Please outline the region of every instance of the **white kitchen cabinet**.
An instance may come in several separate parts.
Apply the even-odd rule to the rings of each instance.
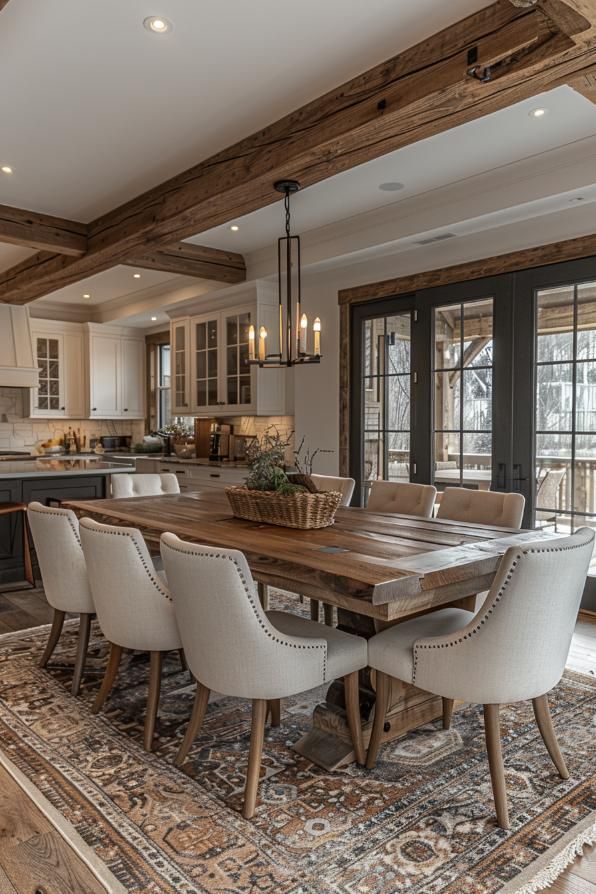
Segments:
[[[248,474],[248,468],[202,465],[195,463],[182,463],[164,459],[159,462],[159,473],[170,472],[176,475],[182,493],[188,493],[201,490],[206,488],[210,490],[215,489],[221,491],[229,486],[243,484]]]
[[[34,418],[81,418],[86,415],[85,388],[86,377],[84,335],[80,325],[60,322],[31,319],[31,327],[34,353],[36,357],[39,370],[39,386],[31,391],[30,416]]]
[[[287,412],[286,397],[286,369],[261,369],[248,363],[248,330],[251,323],[257,330],[263,324],[269,332],[269,352],[278,351],[279,333],[279,307],[277,300],[268,284],[234,287],[226,296],[219,295],[217,300],[193,305],[188,317],[172,320],[171,330],[174,370],[172,381],[172,414],[177,415],[195,414],[224,417],[239,415],[282,415]]]
[[[142,419],[145,415],[145,343],[143,338],[130,337],[130,330],[92,324],[88,324],[89,362],[89,417],[94,418],[119,419],[119,418]]]

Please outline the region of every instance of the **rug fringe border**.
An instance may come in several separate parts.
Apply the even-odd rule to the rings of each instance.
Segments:
[[[541,869],[527,882],[521,886],[511,890],[511,894],[537,894],[551,886],[575,860],[583,855],[584,848],[596,844],[596,814],[593,814],[590,827],[584,829]]]

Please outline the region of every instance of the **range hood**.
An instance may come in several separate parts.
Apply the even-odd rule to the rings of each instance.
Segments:
[[[9,304],[0,304],[0,387],[27,388],[38,387],[38,370],[33,348],[28,308]]]

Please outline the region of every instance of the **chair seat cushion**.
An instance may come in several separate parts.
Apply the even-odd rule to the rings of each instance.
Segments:
[[[368,662],[370,667],[385,673],[404,682],[413,682],[413,647],[417,641],[424,638],[452,633],[465,627],[475,615],[471,612],[454,608],[449,608],[436,611],[390,627],[371,638],[368,643]]]
[[[271,623],[281,632],[286,635],[327,641],[326,681],[335,679],[358,670],[367,666],[367,643],[365,639],[286,612],[273,611],[266,613]]]

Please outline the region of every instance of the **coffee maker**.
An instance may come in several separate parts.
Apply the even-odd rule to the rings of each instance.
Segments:
[[[232,425],[214,422],[211,426],[209,456],[209,461],[216,461],[220,462],[229,461],[232,436]]]

